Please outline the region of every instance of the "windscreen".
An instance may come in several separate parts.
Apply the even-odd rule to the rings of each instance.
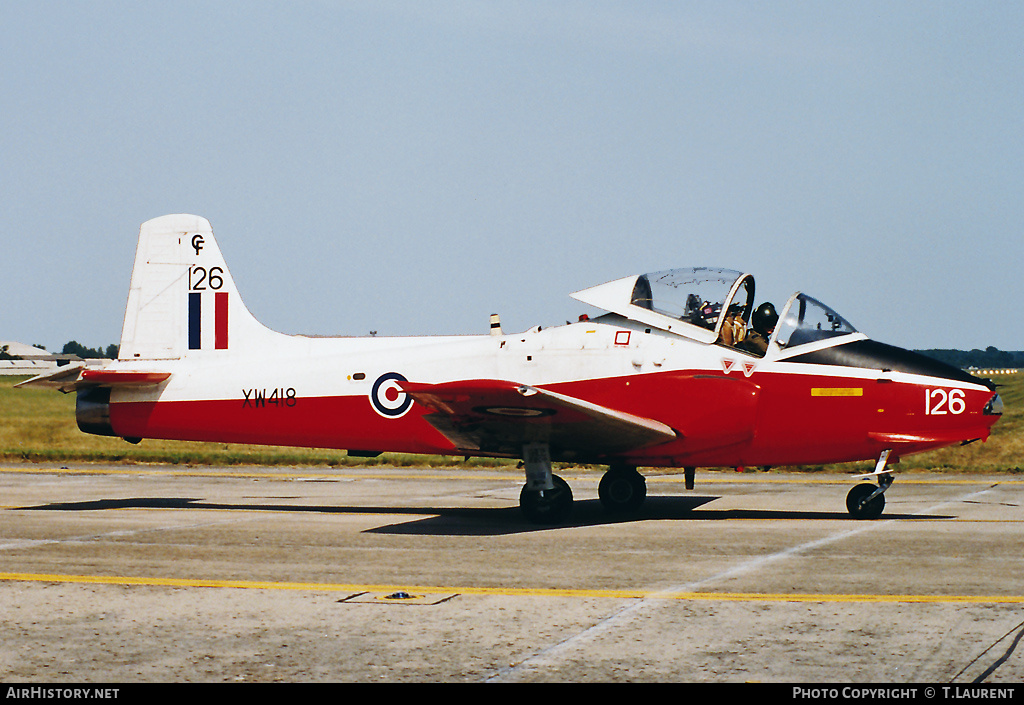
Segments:
[[[853,326],[832,309],[813,298],[799,293],[790,303],[778,327],[777,344],[783,348],[791,347],[858,332]]]

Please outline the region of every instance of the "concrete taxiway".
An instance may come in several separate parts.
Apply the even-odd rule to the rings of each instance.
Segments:
[[[849,476],[699,471],[696,490],[685,491],[682,474],[648,474],[648,501],[636,516],[610,518],[597,502],[598,471],[563,470],[577,500],[572,520],[559,527],[538,527],[525,521],[517,508],[522,476],[514,470],[199,468],[156,466],[54,466],[0,464],[0,622],[3,626],[0,679],[9,682],[274,681],[683,681],[1000,683],[1024,680],[1024,522],[1024,478],[1018,475],[958,476],[899,473],[881,520],[853,521],[844,510]]]

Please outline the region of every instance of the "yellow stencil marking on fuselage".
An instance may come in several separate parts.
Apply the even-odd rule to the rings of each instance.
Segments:
[[[827,387],[823,388],[811,388],[811,397],[859,397],[863,396],[864,391],[862,387]]]

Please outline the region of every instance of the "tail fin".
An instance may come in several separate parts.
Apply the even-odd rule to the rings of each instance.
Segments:
[[[164,216],[145,222],[141,227],[120,344],[119,359],[177,359],[185,356],[223,354],[227,351],[253,347],[276,335],[253,318],[242,302],[216,242],[209,220],[198,216],[181,214]]]

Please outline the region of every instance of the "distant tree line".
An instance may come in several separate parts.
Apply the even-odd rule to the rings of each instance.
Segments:
[[[940,349],[918,350],[917,352],[957,367],[964,369],[972,367],[983,368],[1019,368],[1024,367],[1024,351],[1002,351],[990,346],[983,350],[976,349],[967,351],[948,349]]]
[[[81,358],[85,359],[92,358],[102,358],[117,359],[119,345],[111,344],[104,349],[99,348],[91,349],[73,340],[64,345],[61,354],[70,355],[76,355]]]

